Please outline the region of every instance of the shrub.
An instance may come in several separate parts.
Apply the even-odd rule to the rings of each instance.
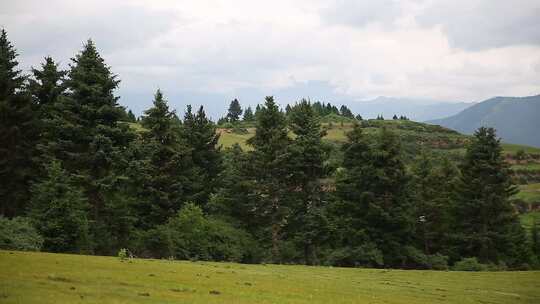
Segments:
[[[151,252],[154,257],[173,257],[178,259],[199,260],[232,261],[239,262],[250,262],[253,257],[256,256],[254,242],[248,233],[231,225],[223,220],[212,218],[207,218],[203,213],[201,208],[191,203],[184,206],[175,217],[171,218],[166,224],[159,226],[155,229],[150,231],[146,234],[146,251]]]
[[[460,261],[456,262],[452,268],[452,270],[457,271],[486,271],[488,268],[488,266],[484,264],[479,263],[476,257],[471,257],[473,258],[464,258]]]
[[[35,251],[40,251],[43,243],[43,239],[32,225],[29,219],[21,217],[17,217],[10,220],[0,215],[0,248],[10,250]]]
[[[330,253],[325,264],[335,266],[344,266],[367,267],[380,267],[384,265],[384,261],[382,252],[378,249],[376,245],[372,243],[367,243],[360,246],[352,247],[345,247],[334,250]]]
[[[122,262],[125,261],[129,258],[128,254],[128,250],[125,248],[121,248],[118,253],[118,257]]]

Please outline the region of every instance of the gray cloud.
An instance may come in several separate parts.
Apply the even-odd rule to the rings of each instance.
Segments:
[[[92,37],[102,55],[122,81],[119,92],[122,103],[140,112],[151,104],[152,94],[160,87],[180,113],[186,103],[204,104],[214,117],[219,116],[232,98],[239,97],[246,105],[261,102],[266,95],[276,95],[279,102],[290,102],[302,97],[339,102],[387,96],[466,101],[479,100],[496,95],[530,95],[538,93],[540,74],[540,47],[534,42],[540,26],[531,16],[538,13],[536,5],[526,4],[509,7],[480,0],[464,3],[414,0],[402,1],[387,1],[275,0],[270,3],[248,0],[235,0],[233,6],[230,1],[216,0],[183,1],[177,0],[86,1],[52,0],[46,2],[35,0],[18,0],[5,3],[0,11],[0,27],[4,26],[21,55],[19,59],[23,69],[38,65],[44,55],[51,55],[65,66],[87,38]]]
[[[401,15],[402,11],[399,1],[391,0],[369,1],[345,0],[339,0],[334,2],[329,6],[321,10],[321,17],[324,22],[331,25],[334,24],[358,27],[363,27],[373,23],[378,23],[386,27],[391,27],[396,19]]]
[[[500,0],[468,0],[464,1],[437,1],[430,5],[416,18],[422,26],[440,26],[447,35],[450,44],[454,47],[472,50],[478,50],[516,45],[540,45],[540,1],[534,0],[516,0],[512,1]]]

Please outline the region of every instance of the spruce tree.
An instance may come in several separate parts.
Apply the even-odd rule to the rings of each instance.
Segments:
[[[192,189],[192,179],[195,174],[191,157],[191,151],[182,139],[177,123],[175,113],[169,109],[161,91],[157,89],[152,107],[145,112],[141,119],[143,125],[148,131],[143,134],[142,142],[139,146],[142,161],[139,161],[130,177],[136,181],[135,185],[142,184],[147,186],[136,190],[138,203],[138,228],[148,229],[164,223],[179,210],[188,199]]]
[[[400,144],[395,134],[383,127],[373,143],[365,137],[360,126],[356,125],[354,129],[348,135],[348,141],[343,147],[344,157],[343,164],[344,170],[337,182],[338,207],[337,212],[339,218],[343,218],[342,227],[343,242],[347,247],[352,247],[351,252],[362,255],[350,257],[353,263],[362,263],[372,266],[383,264],[389,266],[405,266],[407,258],[405,247],[410,243],[414,220],[411,213],[410,196],[407,190],[408,180],[401,154]],[[382,252],[382,257],[377,252]]]
[[[197,203],[202,206],[208,201],[210,195],[216,187],[218,181],[217,178],[222,169],[221,148],[219,141],[220,134],[217,132],[215,124],[206,116],[203,106],[200,106],[199,110],[194,115],[191,111],[191,106],[188,106],[184,119],[183,128],[183,137],[191,151],[191,158],[194,164],[198,169],[200,176],[200,180],[197,185],[194,185],[192,194],[190,201]]]
[[[252,227],[262,229],[256,232],[265,240],[270,241],[272,258],[273,262],[280,262],[280,251],[283,229],[286,225],[291,211],[288,194],[292,191],[291,183],[288,179],[289,173],[287,168],[289,159],[287,147],[290,143],[285,116],[274,101],[273,97],[267,96],[264,106],[260,107],[256,123],[256,133],[247,141],[253,148],[249,161],[250,169],[249,176],[253,181],[254,187],[251,191],[253,205],[248,207],[259,221],[258,227]]]
[[[86,251],[90,248],[88,235],[89,225],[87,212],[89,208],[88,202],[83,193],[82,189],[77,186],[72,175],[62,169],[61,165],[58,161],[54,161],[46,165],[47,176],[32,187],[32,196],[30,212],[29,213],[35,225],[39,232],[44,238],[44,242],[42,250],[52,252],[82,252]]]
[[[290,230],[299,244],[306,264],[312,264],[316,262],[317,256],[317,249],[327,237],[326,229],[327,223],[321,180],[325,175],[325,168],[324,164],[328,157],[327,149],[321,140],[325,134],[316,114],[308,101],[302,100],[290,110],[289,117],[290,129],[296,136],[289,146],[289,164],[290,177],[295,189],[293,196],[293,214],[291,218]]]
[[[229,121],[229,122],[233,123],[237,122],[242,114],[242,109],[240,104],[238,100],[237,99],[233,99],[235,100],[232,100],[229,106],[227,117]]]
[[[45,114],[49,111],[51,111],[50,106],[55,103],[58,99],[65,91],[65,87],[64,82],[67,72],[59,69],[58,64],[50,57],[45,57],[45,62],[41,64],[41,69],[32,68],[32,76],[29,80],[29,90],[39,105],[43,114]]]
[[[113,94],[119,82],[98,52],[93,42],[89,39],[80,53],[75,56],[72,60],[66,81],[67,95],[54,105],[61,114],[55,118],[53,136],[58,139],[47,149],[51,156],[61,161],[63,166],[69,173],[76,174],[90,205],[91,234],[94,238],[97,253],[109,253],[108,237],[115,233],[114,229],[109,224],[117,222],[110,217],[119,212],[116,208],[125,209],[123,204],[117,205],[118,200],[114,199],[125,187],[125,180],[121,174],[126,166],[126,151],[135,135],[126,124],[119,123],[123,110],[118,104],[118,98]]]
[[[509,167],[502,157],[502,148],[493,128],[487,128],[481,127],[475,132],[474,137],[468,147],[463,161],[460,166],[461,175],[458,181],[456,191],[456,202],[454,206],[454,214],[456,221],[454,229],[457,242],[457,250],[461,256],[468,257],[477,256],[482,263],[498,263],[502,261],[511,266],[515,266],[519,263],[527,261],[528,257],[526,251],[523,247],[526,239],[524,232],[509,200],[512,195],[516,193],[516,188],[513,184],[510,174]]]
[[[254,120],[254,115],[252,110],[250,106],[244,110],[243,120],[247,122],[250,122]]]
[[[18,69],[17,52],[8,39],[6,31],[2,30],[0,34],[0,186],[0,214],[9,217],[23,214],[30,196],[29,188],[36,171],[34,159],[37,153],[36,146],[38,139],[38,120],[36,108],[30,96],[24,89],[23,84],[24,78]]]

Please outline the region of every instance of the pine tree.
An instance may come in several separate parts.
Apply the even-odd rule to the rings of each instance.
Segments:
[[[191,150],[191,158],[195,166],[198,168],[200,176],[200,183],[193,188],[193,192],[190,201],[197,203],[202,206],[208,201],[210,195],[214,190],[218,181],[217,178],[222,169],[222,161],[220,152],[221,148],[219,144],[219,134],[214,123],[208,119],[202,106],[199,109],[194,115],[191,111],[191,106],[188,106],[184,119],[183,130],[183,137]]]
[[[229,122],[234,123],[238,121],[243,112],[240,104],[238,100],[237,99],[233,99],[235,100],[232,100],[229,106],[227,117],[229,121]]]
[[[249,107],[245,109],[244,113],[243,120],[247,122],[250,122],[254,120],[254,115],[252,110],[251,107]]]
[[[47,174],[46,178],[36,184],[32,188],[32,196],[30,212],[29,213],[35,225],[40,233],[44,238],[43,250],[53,252],[82,252],[86,251],[90,248],[88,235],[89,225],[87,213],[89,205],[86,198],[84,197],[82,189],[76,186],[73,176],[64,170],[58,161],[54,161],[46,166],[46,170]]]
[[[461,175],[457,185],[455,211],[456,225],[454,229],[460,255],[466,257],[477,256],[482,263],[491,262],[496,263],[503,261],[511,266],[528,259],[522,246],[526,239],[509,199],[517,191],[512,182],[508,165],[501,156],[502,149],[494,129],[481,127],[477,130],[472,141],[467,148],[464,160],[460,166]]]
[[[48,147],[48,152],[52,157],[61,161],[63,166],[69,173],[77,175],[79,184],[83,189],[91,208],[89,215],[90,219],[93,223],[90,227],[97,253],[109,253],[108,237],[115,232],[109,224],[116,222],[109,217],[118,212],[117,208],[125,209],[123,205],[116,205],[114,197],[125,188],[125,180],[121,174],[126,166],[126,151],[135,136],[127,125],[118,123],[124,110],[118,105],[118,98],[113,94],[119,82],[98,52],[93,42],[89,39],[82,51],[73,58],[66,81],[68,92],[55,106],[60,114],[55,118],[53,135],[57,140]]]
[[[153,107],[145,111],[141,119],[143,126],[149,131],[144,133],[140,147],[140,160],[130,176],[136,181],[134,185],[141,184],[146,186],[136,190],[139,203],[138,209],[139,219],[137,227],[144,229],[148,229],[164,223],[179,210],[188,199],[193,187],[192,182],[193,176],[197,176],[193,165],[190,149],[181,137],[181,132],[177,124],[175,112],[169,109],[168,105],[161,91],[157,90],[153,103]]]
[[[250,154],[249,164],[250,166],[249,177],[253,182],[254,187],[251,192],[253,206],[247,207],[253,211],[253,216],[259,220],[258,228],[263,228],[263,235],[270,238],[272,258],[274,262],[280,262],[280,250],[283,229],[286,225],[290,212],[290,202],[287,195],[292,191],[288,177],[289,173],[287,169],[289,159],[287,148],[290,142],[285,117],[272,97],[268,95],[264,106],[260,108],[257,118],[255,135],[248,140],[248,144],[252,146],[253,150]]]
[[[354,118],[354,114],[352,112],[347,106],[343,105],[342,105],[339,112],[340,112],[340,115],[349,118]]]
[[[317,258],[317,247],[321,245],[327,236],[326,229],[327,221],[324,209],[323,196],[321,181],[325,174],[324,162],[329,158],[326,149],[322,141],[326,131],[321,130],[321,125],[309,101],[303,100],[290,110],[290,129],[296,136],[289,146],[289,170],[291,174],[290,178],[295,188],[291,223],[292,233],[298,241],[304,256],[304,263],[313,264]]]
[[[132,122],[133,123],[137,122],[137,119],[135,115],[132,111],[131,109],[129,110],[128,111],[127,116],[128,122]]]
[[[345,219],[344,237],[344,243],[350,246],[358,246],[360,252],[374,252],[381,251],[384,258],[384,264],[390,266],[404,266],[407,258],[404,248],[410,242],[414,219],[411,215],[410,200],[407,189],[408,179],[401,156],[400,145],[395,134],[383,128],[374,143],[370,143],[363,134],[360,126],[356,125],[354,129],[348,135],[348,142],[343,146],[344,156],[343,166],[345,170],[337,182],[337,193],[340,201],[338,214]],[[378,254],[371,254],[366,257],[355,257],[360,261],[373,266],[382,262]],[[364,248],[365,244],[371,244],[368,250]]]
[[[64,82],[67,72],[59,69],[58,64],[50,57],[45,57],[45,62],[41,64],[41,69],[32,68],[32,76],[29,81],[29,90],[36,101],[40,106],[42,114],[46,115],[51,110],[50,108],[66,90]]]
[[[446,245],[449,241],[447,235],[451,222],[450,213],[451,199],[454,181],[457,176],[457,170],[447,158],[444,158],[441,164],[437,165],[432,157],[424,150],[422,150],[412,169],[413,177],[415,208],[415,218],[417,221],[417,231],[415,234],[425,254],[446,253]]]
[[[9,217],[23,214],[30,196],[29,187],[35,175],[36,169],[34,159],[37,153],[36,146],[38,139],[38,124],[36,107],[28,93],[24,91],[23,83],[24,79],[17,67],[18,63],[16,59],[17,55],[16,51],[8,39],[6,31],[2,30],[0,36],[0,186],[0,214]]]

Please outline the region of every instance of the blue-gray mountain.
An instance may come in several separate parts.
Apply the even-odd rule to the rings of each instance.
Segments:
[[[499,137],[505,142],[540,147],[540,95],[535,96],[521,97],[495,97],[476,104],[466,109],[455,115],[446,118],[428,121],[430,123],[440,125],[467,134],[471,134],[478,128],[482,126],[495,128]]]

